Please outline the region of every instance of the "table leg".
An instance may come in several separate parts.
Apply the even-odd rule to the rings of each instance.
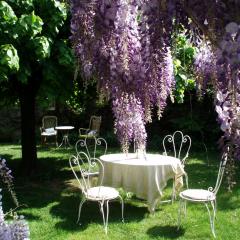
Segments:
[[[68,137],[68,132],[67,132],[63,134],[63,138],[61,144],[57,147],[60,148],[62,146],[66,147],[64,148],[71,147],[71,143],[70,145]]]

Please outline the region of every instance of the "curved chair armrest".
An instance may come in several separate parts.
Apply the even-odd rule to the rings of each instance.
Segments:
[[[87,132],[91,129],[83,128],[79,128],[79,135],[83,135],[87,134]]]
[[[184,168],[185,165],[185,162],[188,157],[188,152],[185,157],[181,160],[181,162]]]
[[[43,133],[45,129],[42,127],[40,127],[40,132]]]

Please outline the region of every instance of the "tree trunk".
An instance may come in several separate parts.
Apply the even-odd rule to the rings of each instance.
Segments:
[[[32,174],[36,168],[37,154],[36,142],[35,129],[35,101],[36,95],[32,88],[31,90],[31,85],[27,84],[29,85],[22,86],[19,101],[20,99],[21,115],[21,135],[22,153],[21,172],[25,174]]]

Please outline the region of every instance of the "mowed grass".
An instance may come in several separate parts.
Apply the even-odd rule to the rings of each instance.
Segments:
[[[19,208],[18,213],[24,215],[30,226],[31,240],[68,240],[107,239],[114,240],[129,239],[133,240],[138,239],[213,239],[210,229],[208,214],[204,205],[189,203],[187,207],[187,217],[183,220],[181,229],[177,230],[178,204],[178,200],[173,203],[161,203],[154,214],[149,214],[145,203],[134,198],[126,199],[126,194],[121,190],[125,199],[125,223],[121,222],[121,210],[119,202],[114,202],[110,204],[110,210],[108,232],[106,236],[103,230],[102,218],[97,204],[89,202],[83,206],[82,217],[82,225],[76,225],[78,207],[81,196],[68,163],[69,156],[74,153],[74,149],[66,150],[51,148],[38,148],[38,171],[32,176],[23,176],[17,171],[21,156],[21,145],[16,145],[0,144],[0,156],[5,157],[15,176],[15,188],[19,200],[21,204],[26,204],[26,207]],[[240,200],[239,177],[239,167],[237,173],[237,183],[231,193],[227,191],[227,187],[225,181],[222,185],[217,197],[218,201],[218,207],[216,223],[216,229],[217,239],[240,239],[240,234],[239,230],[240,222]],[[216,152],[212,151],[208,153],[209,157],[209,163],[208,165],[205,153],[195,153],[191,152],[186,168],[189,178],[189,187],[194,188],[207,188],[214,185],[216,180],[218,168],[219,158]],[[3,207],[5,212],[14,206],[7,192],[3,190]],[[170,197],[171,189],[171,182],[169,182],[169,187],[165,188],[163,199]],[[110,148],[107,152],[115,152],[119,150]]]

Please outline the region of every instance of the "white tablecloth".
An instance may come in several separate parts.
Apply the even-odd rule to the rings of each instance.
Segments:
[[[104,169],[103,186],[110,186],[118,188],[121,187],[126,191],[135,193],[137,197],[147,200],[148,205],[150,212],[154,211],[156,204],[162,195],[162,192],[167,183],[168,180],[175,178],[175,182],[176,190],[178,190],[183,186],[182,175],[184,174],[184,170],[179,159],[173,157],[156,154],[146,154],[146,159],[142,158],[137,158],[135,153],[130,153],[127,155],[122,153],[120,154],[109,154],[101,156],[100,159],[103,163]]]

